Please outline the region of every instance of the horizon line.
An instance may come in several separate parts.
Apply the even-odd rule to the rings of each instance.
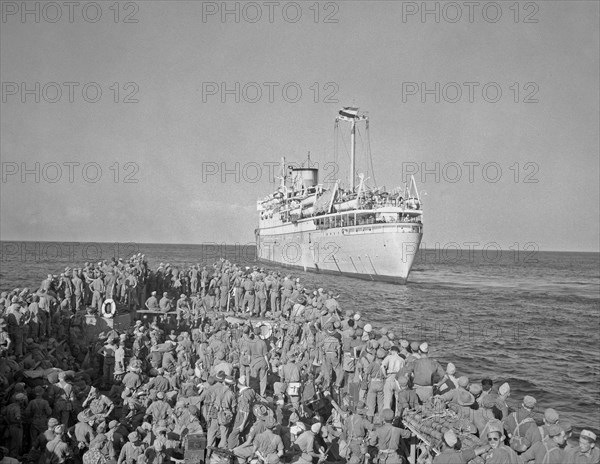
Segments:
[[[201,246],[206,245],[231,246],[256,246],[255,242],[251,241],[244,243],[238,242],[234,243],[216,242],[186,243],[160,242],[130,242],[108,241],[73,241],[63,240],[59,241],[55,240],[11,240],[1,239],[0,243],[9,242],[32,243],[72,243],[79,244],[84,243],[111,244],[128,245],[126,244],[147,245]],[[594,253],[599,254],[600,250],[558,250],[541,249],[537,250],[531,250],[535,252],[562,253]],[[440,248],[423,248],[419,247],[419,251],[423,250],[434,251],[440,251]],[[465,248],[468,250],[479,251],[483,251],[483,248]],[[500,248],[501,251],[515,251],[508,248]],[[519,250],[519,252],[526,252],[529,250]],[[452,251],[452,249],[448,249],[448,253]]]

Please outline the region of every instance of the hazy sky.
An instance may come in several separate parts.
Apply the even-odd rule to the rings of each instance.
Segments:
[[[340,1],[336,2],[190,2],[186,1],[82,2],[71,11],[63,2],[2,2],[0,75],[2,83],[1,134],[1,239],[19,240],[197,243],[204,242],[246,243],[253,240],[257,220],[256,200],[272,191],[268,167],[282,157],[301,162],[308,152],[321,165],[334,160],[334,119],[340,106],[356,105],[370,114],[373,161],[377,183],[390,188],[402,183],[404,174],[413,171],[424,199],[426,247],[451,243],[497,243],[503,248],[534,244],[541,250],[595,251],[599,250],[599,3],[595,1],[479,2],[471,9],[463,2]],[[348,141],[340,139],[340,172],[328,169],[331,178],[345,174]],[[223,5],[233,12],[222,17]],[[423,17],[422,5],[432,11]]]

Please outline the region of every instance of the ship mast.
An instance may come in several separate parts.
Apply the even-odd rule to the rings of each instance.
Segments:
[[[359,108],[353,107],[344,107],[339,113],[336,119],[336,123],[340,120],[351,122],[350,143],[350,166],[349,183],[351,192],[354,192],[356,184],[355,182],[356,178],[355,168],[356,162],[355,158],[356,142],[355,143],[356,135],[356,123],[360,121],[368,121],[368,116],[359,113]]]
[[[353,118],[351,124],[350,143],[351,151],[350,174],[350,188],[351,192],[354,192],[355,186],[355,130],[356,122]]]

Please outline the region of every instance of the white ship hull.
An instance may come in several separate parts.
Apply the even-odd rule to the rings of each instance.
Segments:
[[[261,228],[256,230],[257,256],[259,260],[310,271],[340,275],[405,284],[407,280],[422,237],[422,224],[409,222],[367,224],[354,226],[318,229],[310,219],[291,223],[275,225],[271,227]]]

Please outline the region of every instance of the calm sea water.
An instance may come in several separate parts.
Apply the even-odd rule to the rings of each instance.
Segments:
[[[512,391],[509,401],[516,407],[526,393],[536,397],[540,411],[547,407],[554,407],[561,416],[570,420],[576,429],[589,428],[600,433],[600,253],[523,252],[505,251],[498,253],[477,251],[446,254],[430,250],[418,253],[408,285],[403,286],[288,270],[277,266],[266,266],[301,278],[308,288],[324,287],[338,292],[341,308],[359,311],[376,327],[387,327],[397,335],[410,340],[428,341],[433,355],[443,363],[454,362],[460,375],[468,375],[473,382],[489,376],[497,385],[508,380]],[[5,291],[17,287],[37,287],[48,273],[59,274],[64,267],[140,252],[144,254],[153,268],[161,262],[177,266],[211,263],[221,256],[244,265],[254,265],[254,246],[134,244],[72,244],[20,242],[3,242],[0,262],[0,288]]]

